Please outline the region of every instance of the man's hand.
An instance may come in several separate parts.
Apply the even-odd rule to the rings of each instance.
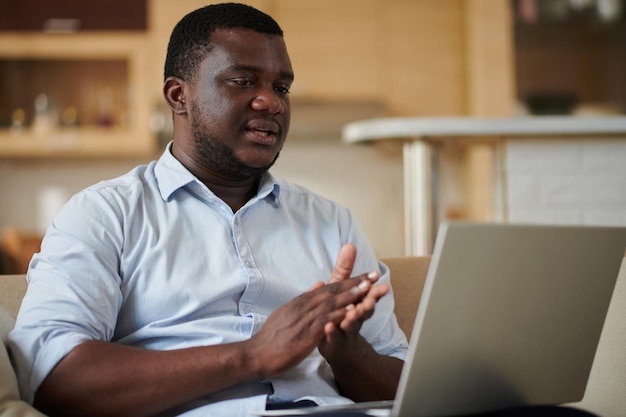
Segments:
[[[346,314],[343,320],[338,324],[331,322],[327,323],[324,329],[325,337],[319,347],[320,352],[327,360],[331,361],[339,355],[347,348],[354,343],[365,320],[369,319],[373,314],[376,302],[390,290],[387,284],[377,285],[371,285],[379,279],[379,275],[377,271],[373,271],[366,275],[370,284],[361,302],[346,306]],[[329,283],[340,282],[349,279],[352,272],[356,258],[356,248],[351,244],[346,244],[341,248],[332,274]]]
[[[330,362],[341,359],[342,355],[349,351],[361,337],[359,333],[363,323],[373,315],[375,308],[376,302],[390,290],[386,284],[374,285],[369,284],[369,289],[362,300],[358,303],[346,306],[346,315],[339,324],[332,322],[327,323],[324,328],[324,338],[318,347],[321,354]],[[374,278],[367,278],[373,281],[379,278],[377,274]]]
[[[338,387],[341,393],[355,401],[368,401],[393,398],[397,387],[403,362],[397,359],[379,355],[360,334],[363,323],[373,315],[376,303],[382,297],[390,291],[388,284],[382,284],[372,285],[380,278],[378,271],[372,271],[367,275],[367,279],[363,285],[364,296],[359,302],[346,306],[346,315],[339,323],[329,322],[324,327],[324,338],[318,347],[320,352],[332,367]],[[329,283],[340,282],[348,280],[352,272],[356,257],[356,248],[350,244],[342,246],[332,274]]]
[[[279,374],[295,366],[310,354],[327,337],[325,333],[328,326],[339,327],[344,323],[347,316],[354,316],[355,306],[361,305],[366,297],[371,297],[371,279],[365,274],[357,277],[341,279],[327,284],[318,283],[310,290],[279,308],[270,315],[260,331],[247,342],[252,369],[259,369],[259,378],[268,378]],[[354,317],[345,324],[353,328]],[[371,300],[365,303],[370,306]]]

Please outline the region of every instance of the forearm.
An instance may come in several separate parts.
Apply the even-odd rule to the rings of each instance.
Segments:
[[[364,275],[320,286],[302,294],[276,310],[268,317],[260,331],[246,341],[228,344],[167,351],[155,351],[135,348],[106,342],[92,341],[81,344],[60,361],[43,382],[35,394],[35,405],[51,416],[148,416],[240,383],[279,375],[295,366],[310,354],[323,341],[326,325],[337,326],[346,318],[347,306],[357,305],[370,288],[370,278]]]
[[[134,348],[106,342],[92,341],[81,344],[60,361],[40,386],[35,395],[35,405],[52,416],[148,416],[242,382],[267,378],[283,373],[299,363],[310,354],[324,336],[324,327],[328,324],[337,325],[345,318],[346,306],[359,302],[365,290],[360,285],[369,278],[361,276],[308,291],[280,308],[270,315],[259,332],[246,341],[228,344],[167,351],[156,351]]]
[[[366,340],[359,335],[350,348],[345,350],[345,354],[330,363],[334,373],[335,379],[341,394],[357,402],[394,399],[404,362],[396,358],[379,355]]]
[[[35,397],[35,406],[52,416],[136,416],[148,416],[194,399],[245,381],[255,379],[255,367],[249,362],[244,343],[194,348],[172,351],[152,351],[102,342],[93,341],[84,343],[76,348],[58,364],[40,386]]]

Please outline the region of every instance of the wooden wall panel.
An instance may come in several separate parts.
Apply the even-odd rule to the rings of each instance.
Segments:
[[[303,1],[283,0],[276,0],[275,18],[282,26],[296,75],[296,79],[292,93],[294,97],[300,97],[330,99],[375,99],[380,97],[381,61],[381,53],[385,47],[380,36],[383,22],[380,17],[381,2],[377,0],[330,0]]]
[[[507,49],[512,40],[508,34],[508,23],[498,21],[508,18],[508,2],[503,2],[501,7],[490,8],[491,0],[472,0],[473,8],[467,6],[469,0],[258,0],[248,2],[273,16],[283,28],[296,75],[296,81],[292,93],[293,99],[344,101],[353,100],[378,101],[387,107],[389,116],[420,116],[465,115],[500,116],[513,106],[502,104],[514,100],[509,84],[512,64]],[[186,13],[207,3],[201,0],[151,0],[149,25],[154,65],[153,79],[154,95],[160,100],[161,73],[169,33],[176,22]]]
[[[512,16],[509,2],[502,1],[496,2],[489,0],[465,0],[465,54],[467,58],[467,78],[465,82],[467,90],[466,110],[468,115],[479,117],[505,117],[513,115],[515,103],[515,84]]]
[[[383,63],[384,81],[384,97],[394,115],[407,116],[458,115],[464,114],[464,88],[463,13],[462,0],[392,0],[386,2],[384,39],[386,47],[386,56]]]

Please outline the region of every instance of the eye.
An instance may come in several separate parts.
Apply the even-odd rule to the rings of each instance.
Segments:
[[[275,89],[279,94],[284,95],[288,95],[290,91],[290,86],[284,85],[278,85],[280,86],[276,86]]]
[[[231,79],[231,82],[239,86],[244,87],[254,86],[254,82],[252,79],[246,78],[233,78],[235,79]]]

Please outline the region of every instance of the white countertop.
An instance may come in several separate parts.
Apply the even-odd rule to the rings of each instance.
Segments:
[[[357,121],[347,124],[342,132],[343,142],[354,143],[386,139],[438,137],[465,136],[547,136],[593,134],[626,134],[626,117],[618,116],[595,117],[547,116],[537,117],[491,118],[456,117],[431,117],[383,118]]]

